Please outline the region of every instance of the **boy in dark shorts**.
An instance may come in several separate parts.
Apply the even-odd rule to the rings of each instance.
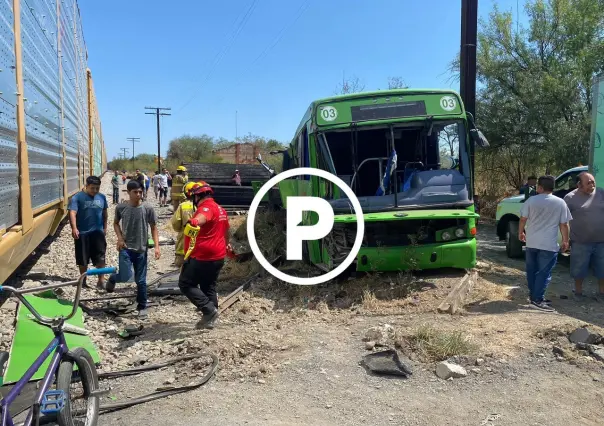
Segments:
[[[106,288],[107,292],[113,292],[116,284],[129,281],[134,268],[134,276],[137,287],[137,308],[139,317],[147,317],[147,286],[146,281],[148,258],[147,260],[148,230],[150,226],[155,248],[155,258],[160,259],[159,240],[156,215],[153,208],[142,202],[144,188],[137,180],[130,180],[127,185],[129,201],[118,205],[115,210],[114,229],[118,238],[117,247],[119,254],[119,269],[117,274],[113,274],[109,277]]]
[[[86,271],[90,262],[97,268],[101,268],[105,266],[107,215],[108,204],[104,194],[99,193],[101,181],[97,176],[89,176],[86,180],[85,189],[74,195],[69,203],[69,216],[72,233],[75,243],[75,253],[76,261],[81,275]],[[97,288],[104,288],[104,276],[99,274]]]

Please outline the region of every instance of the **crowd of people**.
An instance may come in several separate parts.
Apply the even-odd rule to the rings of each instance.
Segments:
[[[128,201],[120,204],[120,173],[116,170],[112,179],[113,203],[117,204],[113,224],[119,255],[119,270],[105,281],[103,276],[98,277],[97,287],[112,293],[117,283],[127,282],[133,274],[137,287],[137,309],[140,317],[147,316],[147,287],[146,283],[149,228],[154,245],[154,255],[157,260],[161,256],[155,209],[146,201],[151,183],[160,206],[167,206],[169,187],[173,215],[170,223],[177,234],[174,265],[180,269],[179,287],[202,316],[198,326],[212,328],[218,315],[218,301],[216,293],[216,282],[230,248],[229,241],[229,225],[227,213],[214,199],[212,187],[205,182],[189,182],[185,166],[179,166],[174,177],[166,169],[150,178],[139,170],[126,186]],[[527,195],[521,209],[518,236],[526,244],[526,274],[531,306],[542,311],[553,312],[552,301],[544,297],[560,252],[571,250],[570,275],[574,282],[573,295],[578,298],[584,297],[583,283],[592,270],[598,281],[598,294],[604,297],[604,223],[601,219],[604,212],[604,192],[597,190],[594,176],[586,171],[577,176],[575,189],[561,198],[553,194],[556,179],[552,176],[531,177],[522,191]],[[82,274],[91,263],[98,268],[105,266],[108,201],[100,191],[100,177],[89,176],[84,189],[72,197],[69,206],[69,217],[75,245],[75,260]],[[241,180],[238,170],[233,177],[233,183],[240,186]]]
[[[560,252],[567,252],[570,248],[570,276],[574,281],[573,296],[579,299],[584,298],[583,283],[592,271],[598,282],[598,295],[604,297],[604,222],[602,218],[604,211],[604,192],[596,188],[595,176],[587,172],[581,172],[576,179],[576,188],[561,198],[553,195],[555,180],[554,176],[542,176],[537,179],[532,178],[535,185],[535,195],[528,197],[522,206],[519,227],[519,237],[526,245],[526,273],[531,306],[542,311],[553,312],[552,301],[544,297]],[[529,191],[530,183],[524,191]],[[562,236],[559,243],[559,232]]]
[[[120,187],[126,180],[125,175],[116,170],[111,178],[113,201],[116,206],[113,229],[117,237],[117,248],[119,255],[118,271],[105,280],[102,275],[98,277],[97,288],[112,293],[117,284],[129,281],[133,274],[137,289],[136,308],[141,319],[148,316],[147,285],[146,279],[148,263],[149,229],[153,243],[155,260],[161,257],[156,212],[148,200],[151,183],[160,207],[168,206],[168,191],[171,186],[170,196],[173,213],[171,224],[177,235],[174,265],[180,268],[179,286],[183,294],[189,299],[201,316],[197,326],[201,328],[213,328],[218,316],[218,303],[216,283],[227,254],[232,250],[229,244],[229,225],[227,211],[214,201],[212,187],[205,182],[188,182],[186,167],[179,166],[174,177],[165,169],[156,173],[150,178],[140,170],[126,183],[127,201],[120,203]],[[105,267],[106,238],[108,223],[108,203],[105,195],[100,192],[101,179],[96,176],[89,176],[86,181],[85,188],[71,198],[69,219],[75,244],[75,260],[82,274],[91,262],[97,268]]]

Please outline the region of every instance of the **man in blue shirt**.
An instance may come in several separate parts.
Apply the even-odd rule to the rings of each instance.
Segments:
[[[76,262],[82,275],[86,270],[90,261],[97,269],[105,266],[107,219],[108,204],[105,195],[99,193],[101,181],[97,176],[89,176],[86,180],[86,188],[72,197],[69,206],[69,216],[72,233],[75,243],[75,250]],[[104,276],[99,274],[97,288],[104,289]]]

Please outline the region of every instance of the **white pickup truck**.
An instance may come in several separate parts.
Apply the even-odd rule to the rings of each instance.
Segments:
[[[525,200],[524,194],[503,199],[497,206],[496,219],[496,233],[500,240],[505,240],[506,244],[506,251],[509,258],[518,258],[523,256],[523,244],[518,237],[518,227],[520,216],[521,207]],[[554,195],[562,198],[571,191],[576,188],[576,178],[580,172],[588,171],[588,166],[582,166],[569,169],[556,178],[554,191]],[[561,236],[559,232],[559,243],[561,240]]]

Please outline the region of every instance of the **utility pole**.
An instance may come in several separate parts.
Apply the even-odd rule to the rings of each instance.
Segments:
[[[120,153],[120,157],[126,160],[129,149],[130,148],[124,147],[123,147],[119,149],[123,152]]]
[[[475,118],[476,96],[476,62],[477,40],[478,0],[461,0],[461,38],[460,61],[460,94],[466,110],[469,113]],[[472,174],[472,181],[474,177],[475,151],[475,145],[472,141],[470,144],[470,154]]]
[[[147,107],[144,109],[151,110],[155,110],[155,112],[147,112],[144,114],[151,115],[156,115],[157,135],[157,170],[161,172],[161,147],[160,120],[160,116],[169,116],[172,114],[161,112],[162,111],[170,111],[171,108]]]
[[[134,146],[135,142],[140,142],[140,138],[136,138],[130,137],[132,138],[127,138],[128,141],[132,142],[132,161],[133,173],[136,169],[135,168],[135,156],[134,151],[135,153]]]

